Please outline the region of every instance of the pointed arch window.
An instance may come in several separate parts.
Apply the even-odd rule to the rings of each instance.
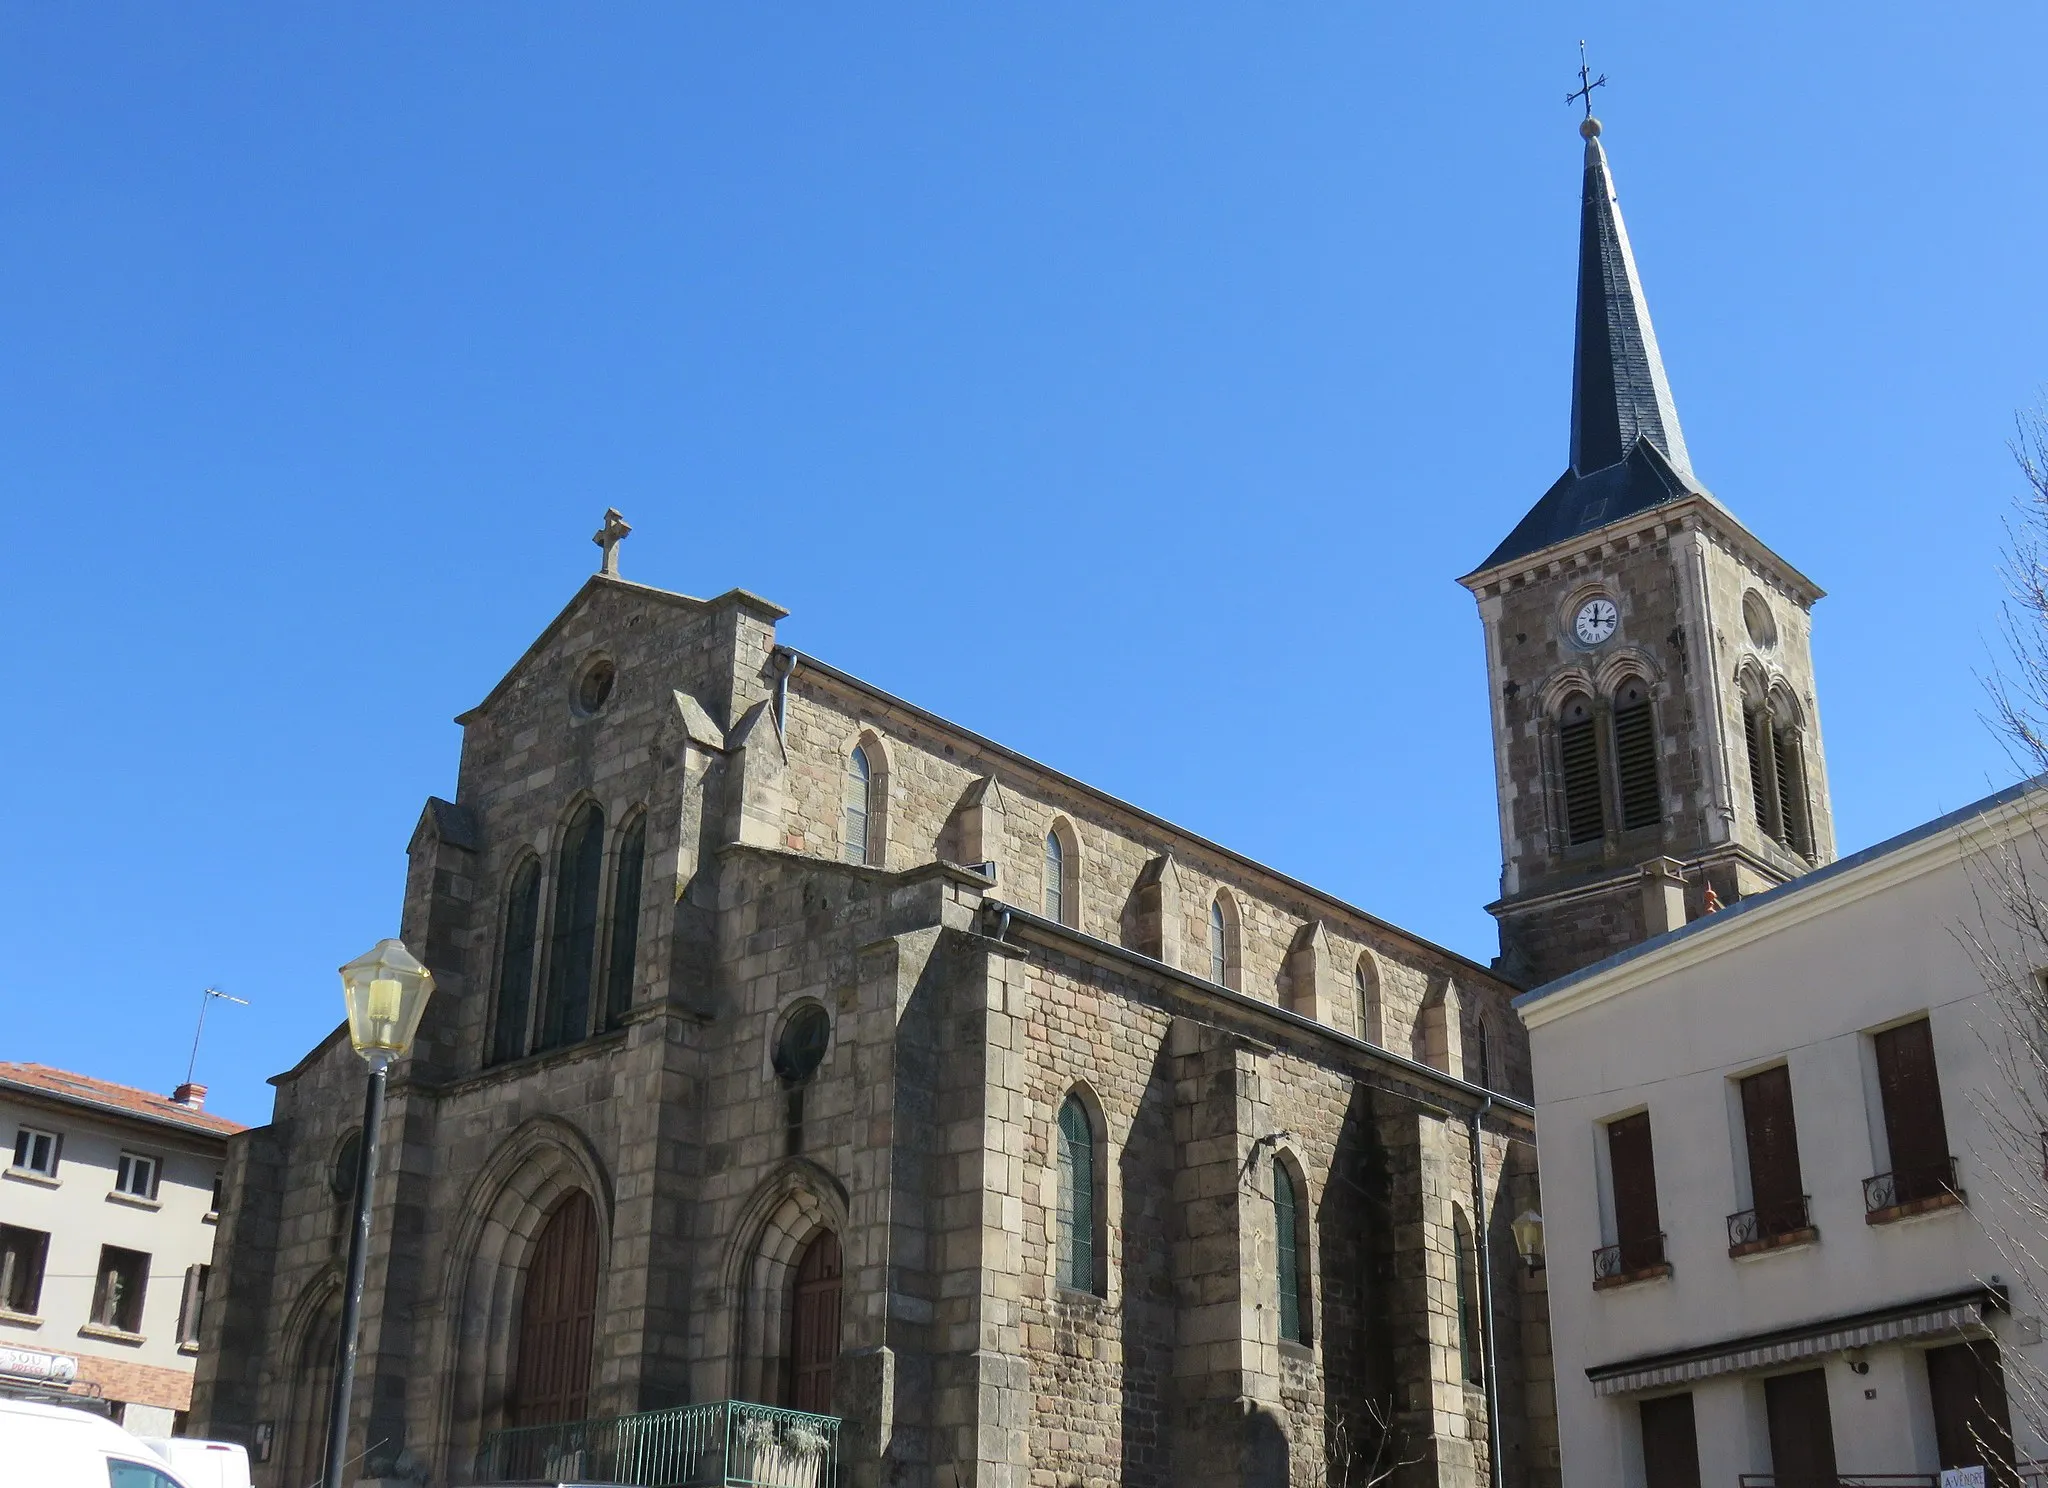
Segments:
[[[1649,688],[1644,682],[1633,678],[1624,683],[1614,700],[1613,731],[1622,829],[1632,831],[1658,826],[1663,816],[1658,772],[1656,731]]]
[[[1469,1383],[1478,1384],[1483,1380],[1477,1301],[1479,1293],[1473,1235],[1470,1224],[1462,1208],[1453,1206],[1453,1229],[1457,1344],[1462,1378]]]
[[[1278,1290],[1280,1339],[1305,1346],[1310,1341],[1310,1297],[1308,1283],[1310,1269],[1307,1262],[1300,1187],[1288,1163],[1276,1156],[1273,1168],[1273,1194],[1275,1249]]]
[[[1238,990],[1241,953],[1238,916],[1235,904],[1228,893],[1220,892],[1212,899],[1209,928],[1211,981]]]
[[[525,1050],[536,957],[540,900],[540,863],[530,857],[514,873],[507,891],[494,1024],[489,1058],[494,1063],[521,1057]]]
[[[1062,924],[1066,924],[1066,854],[1058,831],[1056,827],[1046,833],[1044,848],[1044,912],[1047,918]]]
[[[1605,829],[1597,725],[1591,699],[1580,693],[1567,698],[1559,714],[1558,737],[1566,842],[1573,846],[1602,840]]]
[[[864,746],[856,745],[849,756],[844,784],[844,851],[847,862],[866,865],[870,860],[869,850],[873,776],[871,762]]]
[[[647,817],[644,811],[632,821],[621,838],[613,883],[609,959],[606,974],[605,1027],[619,1027],[630,1009],[636,968]]]
[[[1359,1037],[1373,1044],[1380,1044],[1383,1037],[1377,968],[1368,953],[1361,953],[1356,963],[1354,973],[1354,994]]]
[[[1068,1094],[1058,1115],[1058,1282],[1063,1288],[1092,1293],[1099,1292],[1098,1279],[1096,1136],[1094,1120],[1077,1092]]]
[[[599,911],[599,884],[603,863],[604,814],[595,802],[587,802],[573,815],[559,851],[552,931],[550,935],[545,997],[536,1049],[548,1049],[572,1043],[586,1036],[590,1029]]]

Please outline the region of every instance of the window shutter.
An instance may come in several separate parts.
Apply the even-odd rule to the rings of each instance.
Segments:
[[[1598,742],[1594,719],[1587,717],[1560,725],[1559,734],[1568,844],[1575,845],[1598,840],[1605,834],[1601,798]]]
[[[1788,1488],[1833,1488],[1839,1479],[1824,1370],[1816,1369],[1768,1378],[1764,1381],[1769,1443],[1776,1482]]]
[[[1740,1081],[1753,1204],[1757,1213],[1759,1233],[1770,1236],[1798,1228],[1804,1223],[1803,1192],[1788,1066],[1778,1066]]]
[[[1663,819],[1657,769],[1657,748],[1651,703],[1645,698],[1615,711],[1613,722],[1624,831],[1656,826]]]
[[[1661,1262],[1660,1221],[1656,1189],[1652,1140],[1648,1114],[1642,1112],[1610,1123],[1607,1128],[1616,1231],[1623,1268],[1630,1271]]]
[[[1878,1033],[1873,1041],[1896,1198],[1902,1203],[1938,1194],[1948,1179],[1949,1148],[1929,1021],[1925,1018]]]
[[[1745,709],[1747,752],[1754,813],[1760,830],[1767,836],[1779,837],[1779,828],[1772,809],[1773,797],[1766,765],[1766,747],[1769,724],[1762,707]]]
[[[1802,807],[1803,777],[1799,739],[1795,729],[1773,723],[1772,732],[1778,803],[1779,840],[1804,856],[1809,851]]]
[[[1974,1466],[2011,1468],[2014,1457],[2006,1388],[1995,1341],[1977,1340],[1929,1350],[1926,1355],[1940,1467],[1946,1469]],[[2006,1484],[2020,1481],[2009,1473],[1990,1473],[1992,1483]]]
[[[1688,1393],[1645,1400],[1639,1405],[1646,1488],[1701,1488],[1693,1397]]]

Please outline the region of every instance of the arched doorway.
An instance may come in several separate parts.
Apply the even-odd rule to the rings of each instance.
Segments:
[[[837,1235],[824,1229],[809,1242],[796,1268],[791,1309],[788,1385],[785,1402],[792,1409],[822,1414],[831,1413],[835,1370],[839,1350],[842,1259]]]
[[[535,1242],[522,1291],[511,1416],[515,1426],[582,1420],[587,1415],[598,1269],[598,1234],[594,1207],[587,1194],[574,1190],[551,1211]]]
[[[307,1323],[293,1370],[287,1432],[282,1456],[283,1474],[278,1481],[293,1488],[319,1481],[324,1469],[333,1382],[340,1342],[340,1295],[337,1287]]]

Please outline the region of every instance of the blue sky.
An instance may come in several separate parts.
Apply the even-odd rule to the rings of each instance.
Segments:
[[[1482,960],[1498,868],[1480,633],[1458,576],[1479,560],[1564,467],[1579,145],[1563,96],[1587,36],[1615,172],[1698,473],[1757,533],[1831,592],[1816,614],[1823,725],[1845,852],[1977,796],[2008,773],[1978,719],[2002,518],[2017,488],[2005,442],[2048,375],[2040,6],[1518,4],[1418,7],[1306,4],[48,6],[8,0],[0,16],[0,609],[9,640],[0,926],[12,951],[1,1052],[166,1090],[182,1076],[201,986],[251,999],[212,1017],[198,1072],[228,1115],[263,1119],[265,1086],[339,1018],[334,966],[396,927],[406,837],[426,795],[453,791],[458,711],[478,700],[594,565],[589,536],[609,503],[633,521],[626,575],[699,595],[744,585],[790,608],[786,641]]]

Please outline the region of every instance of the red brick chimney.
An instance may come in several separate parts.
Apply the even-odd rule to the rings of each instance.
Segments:
[[[171,1098],[175,1104],[193,1110],[202,1110],[207,1090],[206,1085],[187,1082],[181,1084],[175,1089]]]

